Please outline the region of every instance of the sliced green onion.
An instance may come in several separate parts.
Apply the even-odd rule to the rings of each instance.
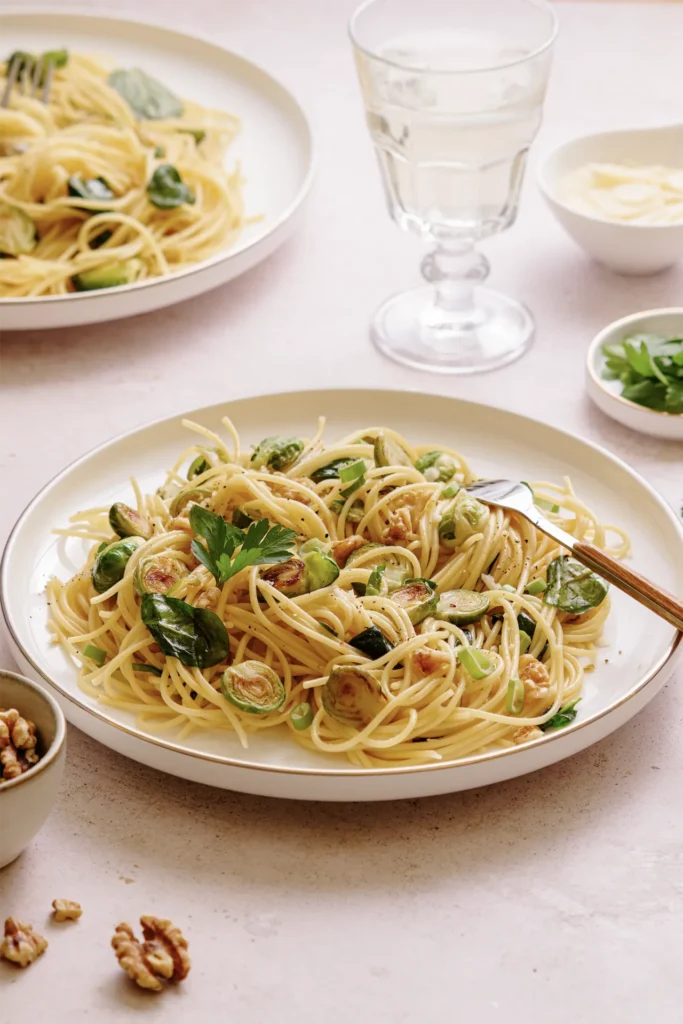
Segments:
[[[290,719],[295,729],[301,731],[309,728],[312,723],[314,718],[314,714],[310,704],[306,702],[302,702],[293,707],[290,713]]]
[[[517,593],[517,592],[516,588],[508,584],[504,584],[506,585],[502,585],[499,589],[505,592],[512,593]]]
[[[367,468],[365,461],[361,459],[344,466],[339,469],[339,477],[342,482],[347,484],[363,476]]]
[[[83,650],[83,655],[91,660],[100,667],[103,665],[106,660],[107,654],[104,650],[92,644],[88,644]]]
[[[346,499],[351,496],[353,492],[365,484],[365,477],[361,475],[361,476],[354,480],[346,487],[341,489],[340,493],[343,498]]]
[[[545,592],[547,588],[547,582],[540,578],[529,583],[526,587],[526,593],[533,595],[537,595]]]
[[[507,690],[505,707],[508,714],[518,714],[523,710],[525,698],[525,690],[523,682],[519,679],[513,677],[509,682]]]
[[[152,665],[141,663],[132,663],[132,667],[136,672],[149,673],[159,677],[163,675],[162,670]]]
[[[442,490],[441,495],[442,498],[452,498],[457,494],[460,489],[460,484],[450,484]]]
[[[386,565],[382,564],[373,569],[368,579],[365,592],[367,596],[378,596],[381,594],[383,578],[386,569]]]
[[[520,655],[524,654],[528,651],[531,644],[531,638],[527,632],[520,630],[519,633],[519,639]]]
[[[457,658],[471,677],[476,680],[483,679],[493,671],[493,667],[490,661],[482,651],[474,647],[467,647],[457,650]]]

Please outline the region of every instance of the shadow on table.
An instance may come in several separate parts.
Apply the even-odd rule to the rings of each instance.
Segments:
[[[673,696],[665,691],[639,718],[593,748],[529,776],[482,789],[426,799],[370,804],[333,804],[281,801],[217,790],[175,779],[107,751],[106,771],[90,772],[97,745],[83,734],[75,734],[70,749],[71,797],[62,800],[57,813],[62,830],[78,836],[94,859],[108,846],[124,847],[133,867],[158,874],[165,882],[191,874],[199,887],[215,890],[223,880],[230,886],[306,894],[352,891],[420,891],[461,872],[470,887],[484,886],[493,872],[502,876],[527,861],[529,868],[547,858],[560,870],[563,856],[596,828],[617,833],[632,802],[652,800],[659,770],[647,743],[639,744],[646,715],[661,721]],[[84,791],[74,798],[74,778]],[[95,760],[102,765],[101,747]]]

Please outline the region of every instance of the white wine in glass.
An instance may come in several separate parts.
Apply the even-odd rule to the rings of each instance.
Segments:
[[[527,153],[540,125],[556,27],[556,17],[545,0],[367,0],[352,17],[351,31],[370,135],[375,146],[391,216],[403,228],[436,245],[421,265],[426,286],[390,298],[376,313],[370,334],[381,351],[406,365],[439,372],[468,373],[499,367],[521,355],[533,340],[534,326],[530,312],[516,301],[481,286],[489,271],[488,261],[474,248],[479,240],[510,226],[516,218]]]

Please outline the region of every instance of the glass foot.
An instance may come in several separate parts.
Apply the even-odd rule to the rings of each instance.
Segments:
[[[532,315],[523,304],[487,288],[475,288],[473,294],[474,303],[467,315],[445,309],[442,304],[437,304],[436,286],[427,285],[392,297],[377,310],[371,325],[371,339],[378,349],[388,357],[415,369],[447,374],[469,374],[492,370],[516,360],[529,348],[534,338],[535,326]]]

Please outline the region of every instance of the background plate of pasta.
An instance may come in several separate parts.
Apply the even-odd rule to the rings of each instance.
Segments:
[[[178,776],[254,793],[312,799],[382,799],[433,794],[491,783],[542,767],[584,748],[624,723],[658,692],[682,647],[671,627],[590,573],[573,574],[566,553],[523,520],[475,501],[466,488],[477,478],[502,475],[527,481],[541,507],[573,534],[593,541],[659,579],[675,593],[683,589],[683,531],[671,509],[625,464],[593,445],[521,416],[461,401],[410,392],[318,391],[244,399],[159,422],[107,443],[69,467],[42,491],[21,517],[6,548],[2,578],[3,609],[21,666],[54,688],[71,722],[117,751]]]
[[[69,326],[140,314],[195,296],[241,274],[272,253],[291,232],[310,185],[313,163],[312,136],[304,113],[286,89],[258,66],[212,43],[164,28],[95,15],[16,11],[0,14],[0,92],[12,78],[9,107],[0,109],[0,310],[5,330]]]

